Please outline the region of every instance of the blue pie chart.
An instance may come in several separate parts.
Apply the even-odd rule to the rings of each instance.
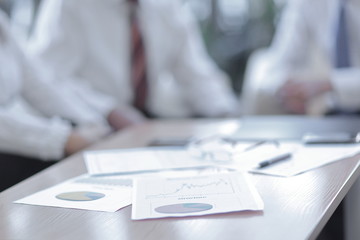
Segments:
[[[212,205],[204,203],[183,203],[179,204],[176,204],[166,205],[155,208],[155,211],[159,213],[169,214],[173,214],[192,213],[206,211],[212,209],[213,207]]]
[[[96,192],[80,191],[76,192],[67,192],[56,195],[56,198],[61,200],[72,201],[92,201],[97,200],[101,198],[105,197],[105,194]]]

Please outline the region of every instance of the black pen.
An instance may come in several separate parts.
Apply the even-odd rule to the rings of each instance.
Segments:
[[[259,163],[257,167],[258,169],[263,168],[278,162],[281,161],[288,159],[292,156],[292,153],[290,152],[287,152],[280,154],[272,158],[266,160]]]

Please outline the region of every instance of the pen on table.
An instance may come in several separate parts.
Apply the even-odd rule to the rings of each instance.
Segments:
[[[266,160],[259,163],[257,167],[258,169],[263,168],[278,162],[281,161],[289,159],[292,155],[292,153],[290,152],[287,152],[283,153],[272,158]]]

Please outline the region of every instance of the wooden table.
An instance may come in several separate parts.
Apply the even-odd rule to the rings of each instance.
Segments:
[[[265,207],[264,212],[243,212],[196,217],[134,221],[130,220],[131,206],[122,209],[115,213],[111,213],[14,204],[13,201],[86,172],[81,154],[77,154],[66,159],[44,171],[5,191],[0,194],[0,239],[132,239],[197,239],[277,239],[315,239],[326,223],[351,186],[359,175],[358,161],[359,157],[354,157],[293,177],[288,178],[274,177],[262,175],[249,175],[264,201]],[[163,137],[184,138],[194,135],[237,132],[241,134],[242,120],[181,120],[179,121],[154,121],[138,127],[125,130],[92,147],[92,149],[103,149],[137,147],[145,146],[155,138]]]

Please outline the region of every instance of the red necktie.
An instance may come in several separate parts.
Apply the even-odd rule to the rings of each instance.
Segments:
[[[139,28],[138,21],[136,14],[135,9],[137,5],[137,0],[130,0],[132,5],[131,18],[130,17],[131,23],[131,37],[132,41],[131,62],[131,75],[132,83],[134,91],[134,103],[133,101],[134,106],[140,110],[144,111],[145,109],[147,94],[146,66],[145,51],[141,33]]]

